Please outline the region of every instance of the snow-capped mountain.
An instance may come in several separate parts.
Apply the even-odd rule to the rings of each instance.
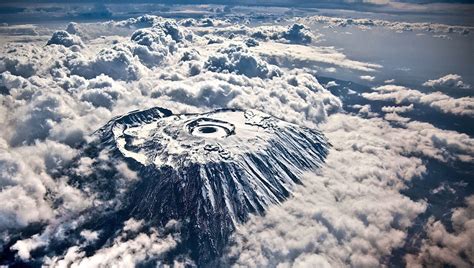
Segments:
[[[271,205],[276,205],[288,198],[296,184],[301,184],[300,175],[306,170],[321,167],[328,151],[328,143],[320,132],[292,124],[255,110],[223,109],[201,114],[174,114],[166,109],[156,107],[146,110],[133,112],[114,118],[92,135],[93,139],[83,147],[83,152],[76,162],[65,171],[70,179],[70,183],[93,196],[95,203],[92,208],[78,216],[74,223],[59,227],[55,232],[67,233],[68,240],[62,235],[32,257],[40,257],[49,252],[62,252],[84,239],[84,230],[97,234],[93,241],[89,241],[84,249],[85,254],[91,254],[113,243],[125,230],[124,223],[130,220],[141,221],[154,233],[158,228],[163,235],[179,233],[179,245],[162,259],[171,261],[182,255],[188,255],[199,265],[216,265],[232,233],[239,224],[245,222],[251,214],[261,214]],[[84,159],[92,163],[88,169],[84,168]],[[170,222],[174,223],[174,230],[170,231]]]
[[[245,110],[224,109],[202,114],[174,114],[170,111],[162,108],[152,108],[144,111],[137,111],[115,118],[95,133],[98,139],[92,147],[110,152],[113,157],[123,159],[138,175],[138,181],[129,191],[122,205],[129,217],[144,219],[148,222],[159,222],[163,224],[172,219],[185,222],[184,235],[188,239],[196,257],[205,262],[215,256],[223,247],[236,224],[245,221],[251,213],[262,213],[270,204],[277,204],[289,196],[294,185],[300,183],[299,175],[305,170],[321,166],[327,153],[328,143],[320,132],[285,122],[256,110]]]

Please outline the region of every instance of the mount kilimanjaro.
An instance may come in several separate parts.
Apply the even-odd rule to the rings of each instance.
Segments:
[[[197,265],[213,266],[218,264],[218,260],[236,227],[247,220],[251,214],[261,214],[271,205],[277,205],[289,197],[295,185],[305,183],[300,180],[302,172],[321,167],[328,152],[329,144],[319,131],[295,125],[255,110],[222,109],[200,114],[173,114],[170,110],[156,107],[146,110],[136,111],[114,118],[94,133],[91,141],[84,146],[80,159],[93,159],[94,163],[88,172],[77,172],[81,165],[79,160],[65,171],[72,185],[93,195],[95,199],[95,205],[81,215],[74,230],[69,230],[69,239],[54,241],[42,252],[35,252],[38,257],[51,251],[60,252],[71,246],[79,239],[81,230],[91,230],[99,233],[98,239],[83,249],[89,255],[109,244],[117,235],[128,219],[142,220],[148,226],[166,229],[167,224],[171,221],[179,222],[180,243],[165,259],[171,260],[181,255],[189,255]],[[132,179],[124,179],[124,162],[127,175]]]

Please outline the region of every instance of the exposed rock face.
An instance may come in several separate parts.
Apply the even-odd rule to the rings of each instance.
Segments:
[[[139,179],[123,204],[133,217],[163,224],[172,219],[187,223],[183,231],[198,258],[205,262],[213,258],[223,246],[234,229],[235,224],[245,221],[251,213],[262,213],[269,205],[279,203],[289,196],[294,185],[300,183],[299,176],[302,171],[318,167],[322,164],[327,153],[328,144],[319,132],[291,124],[254,110],[247,111],[224,109],[202,114],[187,114],[175,115],[170,111],[159,107],[143,111],[133,112],[113,120],[97,132],[100,142],[97,148],[113,151],[113,156],[123,158],[138,174]]]
[[[93,172],[68,174],[78,187],[97,194],[98,206],[85,214],[77,230],[88,229],[100,233],[98,240],[87,249],[91,252],[102,247],[115,236],[124,222],[131,218],[142,220],[149,226],[166,229],[166,224],[172,220],[178,221],[181,242],[169,259],[181,254],[188,254],[200,265],[211,265],[222,252],[237,224],[246,221],[250,215],[263,213],[269,205],[280,203],[290,196],[294,185],[302,183],[299,178],[303,171],[321,166],[327,153],[328,143],[320,132],[291,124],[255,110],[224,109],[202,114],[174,114],[168,110],[157,107],[142,111],[136,111],[113,119],[93,135],[96,139],[85,146],[82,157],[94,159]],[[118,162],[126,164],[135,177],[124,184]],[[71,247],[65,241],[57,241],[56,249]],[[71,237],[79,235],[72,232]]]

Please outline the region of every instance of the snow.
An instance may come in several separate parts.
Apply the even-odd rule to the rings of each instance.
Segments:
[[[219,111],[200,114],[183,114],[166,117],[137,125],[118,125],[113,128],[114,135],[117,147],[124,156],[131,158],[145,165],[149,165],[153,163],[157,166],[166,165],[175,167],[181,163],[199,163],[204,164],[212,161],[216,162],[234,158],[239,155],[243,155],[266,151],[270,145],[270,141],[279,139],[277,133],[284,133],[286,128],[295,126],[254,110],[241,111],[237,110],[217,110]],[[284,139],[277,142],[285,143]]]
[[[329,146],[322,134],[317,131],[297,126],[256,110],[222,109],[210,112],[197,114],[155,113],[156,107],[148,110],[138,111],[114,119],[97,132],[105,150],[118,150],[122,158],[140,163],[139,173],[145,170],[166,170],[170,168],[178,172],[178,180],[187,181],[190,174],[196,174],[192,180],[202,181],[201,196],[209,206],[205,206],[207,210],[215,210],[217,200],[223,200],[234,225],[238,223],[252,211],[258,211],[272,204],[279,203],[288,196],[292,189],[299,181],[298,176],[305,170],[321,167]],[[161,180],[160,175],[152,175],[157,179]],[[192,170],[199,166],[197,174]]]

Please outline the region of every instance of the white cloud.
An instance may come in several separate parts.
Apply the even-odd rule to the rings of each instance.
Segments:
[[[384,112],[387,113],[404,113],[412,111],[414,108],[414,106],[415,105],[411,104],[407,106],[384,106],[380,109]]]
[[[387,113],[384,115],[384,119],[391,122],[404,123],[406,123],[410,121],[410,119],[405,117],[400,116],[399,114],[395,112],[390,112],[392,113]]]
[[[104,74],[118,80],[136,80],[140,78],[144,72],[143,67],[127,46],[119,44],[110,48],[106,48],[100,51],[90,60],[86,58],[81,54],[72,54],[68,62],[72,74],[78,75],[90,79],[98,76]]]
[[[326,86],[326,88],[332,87],[336,87],[340,85],[336,83],[338,82],[333,81],[329,81],[325,86]]]
[[[250,36],[258,39],[271,40],[276,40],[282,42],[294,43],[299,44],[309,44],[320,37],[313,35],[305,25],[299,24],[295,24],[291,25],[287,28],[280,26],[263,26],[257,27],[250,31],[254,32]]]
[[[152,91],[151,96],[156,98],[169,99],[173,101],[201,107],[229,107],[262,109],[277,117],[293,122],[300,122],[304,120],[315,123],[323,121],[327,116],[340,110],[342,105],[339,99],[322,87],[314,77],[308,74],[296,72],[284,75],[280,77],[274,77],[270,80],[256,77],[252,78],[233,74],[211,74],[207,72],[183,81],[164,81]]]
[[[405,259],[408,266],[413,267],[442,266],[447,265],[457,267],[472,267],[474,264],[474,252],[472,246],[472,242],[474,238],[474,196],[470,195],[466,200],[467,207],[456,208],[453,212],[451,218],[451,223],[454,230],[450,232],[441,221],[437,221],[432,216],[428,221],[425,227],[427,232],[427,237],[421,241],[421,248],[419,252],[415,254],[406,254]]]
[[[275,60],[281,64],[285,64],[289,65],[297,63],[305,63],[312,62],[317,65],[324,64],[349,69],[368,72],[372,72],[382,67],[381,65],[357,61],[349,59],[344,54],[332,47],[324,47],[306,46],[294,44],[268,43],[262,43],[258,46],[250,48],[251,51],[254,51],[259,54],[270,60]]]
[[[62,45],[66,47],[71,47],[77,45],[75,46],[83,47],[83,45],[82,41],[79,36],[77,36],[66,31],[55,31],[52,36],[50,40],[48,41],[47,45]]]
[[[390,254],[393,249],[403,246],[406,230],[417,215],[425,210],[426,205],[422,200],[415,202],[398,192],[405,187],[405,182],[426,173],[426,168],[420,158],[408,155],[420,155],[445,161],[449,160],[449,156],[443,156],[446,149],[456,154],[459,146],[438,146],[434,135],[442,135],[446,139],[469,139],[463,148],[473,157],[472,140],[466,135],[437,129],[425,123],[411,122],[401,129],[391,127],[389,123],[379,118],[364,119],[344,114],[336,114],[329,117],[326,123],[320,126],[334,147],[327,159],[326,166],[315,174],[308,174],[303,181],[305,185],[295,191],[294,197],[280,206],[269,209],[264,217],[256,216],[239,228],[229,251],[230,259],[235,258],[235,266],[275,266],[282,264],[289,267],[298,265],[309,266],[312,260],[324,266],[378,267],[385,264],[384,257]]]
[[[159,263],[164,254],[175,248],[180,240],[179,234],[167,234],[153,228],[146,232],[141,233],[137,233],[137,228],[129,226],[138,224],[134,219],[130,219],[125,225],[122,231],[111,243],[111,244],[100,249],[90,256],[86,256],[86,252],[82,251],[80,246],[74,246],[69,248],[64,256],[47,257],[45,261],[46,264],[53,267],[103,267],[112,264],[118,267],[134,267],[142,262],[152,260]]]
[[[33,235],[32,237],[24,240],[17,241],[10,249],[17,250],[17,255],[23,260],[29,260],[31,257],[31,251],[43,246],[47,245],[48,242],[43,239],[45,238],[38,236],[40,235]]]
[[[234,243],[229,250],[230,258],[235,257],[237,266],[275,266],[279,264],[308,266],[312,261],[332,267],[349,265],[358,267],[377,266],[382,265],[382,257],[390,254],[393,249],[402,246],[406,235],[405,230],[419,213],[423,212],[426,206],[423,202],[415,202],[397,192],[404,187],[404,182],[425,173],[425,167],[420,159],[401,155],[406,151],[398,138],[394,140],[387,136],[397,132],[381,119],[363,119],[347,115],[337,114],[332,116],[321,127],[334,146],[323,169],[315,174],[308,174],[303,181],[304,185],[296,190],[292,199],[277,207],[270,208],[264,217],[255,217],[238,229]],[[387,147],[399,149],[386,151]]]
[[[399,120],[400,128],[394,128],[383,118],[365,118],[339,113],[342,109],[342,101],[324,88],[313,75],[302,69],[275,67],[274,63],[309,63],[333,70],[337,68],[369,72],[379,69],[380,65],[351,60],[337,48],[288,44],[308,40],[304,29],[298,26],[277,28],[277,40],[269,38],[252,47],[243,45],[254,30],[211,19],[192,22],[190,28],[152,15],[124,21],[70,26],[67,33],[81,36],[84,46],[78,50],[59,45],[44,46],[44,41],[25,44],[10,44],[3,49],[16,49],[6,56],[2,53],[0,103],[0,201],[7,204],[0,209],[0,232],[10,228],[21,228],[31,223],[42,222],[48,224],[42,233],[17,242],[14,246],[20,258],[28,259],[32,250],[47,246],[51,239],[60,239],[84,218],[73,219],[84,209],[93,207],[96,195],[89,189],[79,189],[68,183],[68,177],[52,179],[52,175],[77,157],[79,162],[74,172],[87,175],[95,165],[108,159],[103,154],[97,159],[78,156],[77,145],[89,139],[89,135],[114,116],[134,110],[157,106],[164,106],[177,112],[196,112],[223,107],[256,108],[288,121],[309,127],[320,126],[330,139],[334,147],[329,156],[326,167],[315,174],[308,174],[293,198],[278,207],[271,208],[265,217],[256,217],[240,228],[236,243],[231,249],[239,264],[270,265],[279,260],[282,265],[304,266],[308,265],[335,266],[346,264],[357,266],[379,265],[393,249],[402,246],[408,228],[416,216],[425,210],[426,204],[422,201],[413,201],[399,193],[407,181],[426,173],[426,168],[419,155],[443,161],[472,161],[474,142],[468,135],[440,129],[426,123],[411,121],[396,114],[411,110],[413,106],[383,107],[387,120]],[[179,238],[162,230],[148,229],[140,220],[132,219],[125,223],[122,232],[108,239],[109,243],[90,256],[85,254],[84,245],[100,237],[100,232],[89,230],[81,231],[80,243],[63,254],[46,260],[49,264],[87,266],[105,263],[133,265],[145,260],[158,259],[179,243]],[[440,93],[426,94],[400,87],[388,86],[366,96],[376,98],[426,104],[454,114],[471,114],[471,98],[453,99]],[[224,33],[241,31],[242,38],[229,41],[222,37],[223,43],[209,44],[196,27],[218,25]],[[124,179],[136,179],[137,175],[123,162],[113,164]],[[365,117],[375,116],[368,106],[357,106]],[[61,201],[59,207],[54,207],[47,193]],[[117,36],[111,27],[123,28],[124,36]],[[207,27],[209,37],[219,30]],[[154,28],[135,30],[145,26]],[[336,85],[330,82],[325,87]]]
[[[88,242],[93,242],[97,240],[99,236],[99,233],[97,231],[83,230],[80,233],[81,236]]]
[[[413,22],[391,21],[379,19],[359,18],[348,18],[336,17],[322,16],[316,15],[318,16],[306,17],[299,19],[300,22],[308,24],[313,23],[317,23],[326,24],[331,26],[344,27],[352,26],[364,29],[371,27],[383,27],[397,32],[408,31],[422,31],[438,33],[448,33],[469,34],[474,28],[470,26],[452,25],[438,23],[424,22]]]
[[[378,116],[378,114],[373,112],[372,111],[371,106],[368,104],[364,105],[360,105],[356,104],[357,105],[352,105],[352,108],[359,109],[358,114],[362,116],[369,117],[373,117]]]
[[[375,77],[374,76],[364,75],[359,77],[361,78],[360,79],[368,81],[374,81]]]
[[[444,87],[453,88],[466,89],[470,89],[471,87],[470,85],[463,82],[461,76],[456,74],[449,74],[444,76],[437,79],[431,80],[426,81],[423,85],[423,86],[432,87]]]
[[[144,221],[142,220],[137,220],[133,218],[131,218],[125,222],[124,221],[124,225],[123,230],[126,231],[136,232],[141,228],[143,227]]]
[[[335,73],[337,70],[337,69],[333,67],[330,67],[323,69],[327,72],[331,73]]]
[[[472,117],[474,116],[474,98],[470,97],[454,98],[440,92],[426,93],[401,86],[393,85],[385,85],[374,88],[374,92],[368,93],[363,93],[362,96],[370,100],[376,100],[393,101],[398,104],[424,104],[443,112],[458,115],[464,115]]]
[[[219,50],[217,55],[210,56],[204,67],[212,71],[219,72],[227,72],[246,75],[246,76],[251,77],[270,78],[281,75],[281,72],[278,67],[270,65],[249,53],[247,49],[240,45],[230,45],[230,46]]]
[[[191,45],[187,40],[193,36],[191,32],[165,20],[152,18],[154,29],[151,35],[141,32],[129,33],[133,38],[116,36],[108,37],[93,37],[98,33],[104,34],[111,24],[74,25],[75,31],[83,37],[84,46],[78,51],[61,45],[44,46],[44,41],[21,44],[13,43],[1,49],[12,51],[7,58],[2,58],[1,81],[0,87],[6,91],[0,97],[0,112],[2,170],[0,200],[10,200],[0,211],[2,218],[0,229],[21,228],[31,223],[40,222],[50,223],[64,214],[74,214],[92,205],[94,201],[94,193],[85,192],[68,184],[68,178],[53,179],[51,175],[64,167],[78,154],[77,145],[89,139],[88,135],[97,129],[115,115],[122,114],[134,109],[163,105],[178,112],[207,110],[216,107],[228,106],[232,107],[268,109],[275,115],[293,122],[319,122],[342,107],[340,100],[322,87],[312,75],[299,71],[272,77],[272,71],[278,69],[241,45],[242,52],[224,51],[229,44],[218,44],[225,57],[229,57],[229,68],[246,72],[244,64],[246,60],[258,63],[254,66],[263,75],[268,68],[268,77],[255,77],[232,73],[211,72],[203,68],[204,62],[212,57],[214,49],[198,40]],[[167,48],[166,60],[156,64],[165,64],[168,68],[158,68],[133,53],[138,46],[156,51],[155,46]],[[82,157],[75,171],[79,174],[89,174],[98,160]],[[137,175],[122,163],[115,163],[123,178],[135,179]],[[47,193],[61,200],[59,207],[54,207]],[[183,53],[189,50],[194,55],[183,60]],[[147,23],[146,17],[133,23]],[[190,75],[191,68],[200,70]],[[50,234],[41,239],[47,240]]]

